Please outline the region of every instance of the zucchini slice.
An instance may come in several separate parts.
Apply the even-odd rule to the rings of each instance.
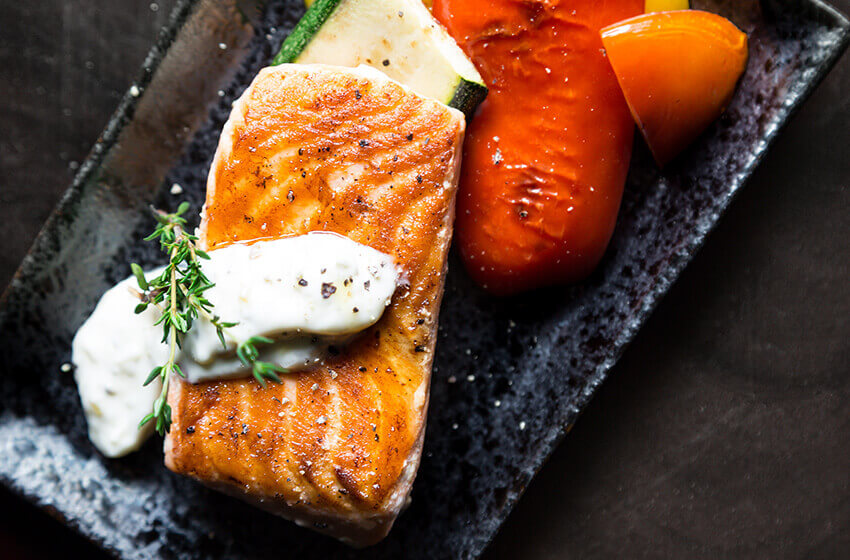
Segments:
[[[272,64],[293,63],[320,63],[340,66],[353,67],[363,64],[376,68],[421,95],[432,98],[464,112],[467,118],[471,118],[476,108],[486,95],[487,88],[475,67],[445,30],[432,16],[421,0],[315,0],[283,44]]]
[[[422,0],[422,2],[431,12],[432,8],[433,0]],[[304,5],[308,8],[313,4],[314,0],[304,0]],[[648,0],[647,0],[647,4],[648,3],[654,0]],[[681,0],[684,1],[688,1],[686,0]],[[663,1],[665,0],[660,0]],[[678,0],[673,0],[676,1]]]

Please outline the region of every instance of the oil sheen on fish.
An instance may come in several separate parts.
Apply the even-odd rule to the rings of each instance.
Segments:
[[[193,385],[177,379],[168,393],[174,421],[165,443],[168,468],[359,547],[382,540],[406,503],[421,455],[438,316],[452,227],[458,170],[465,123],[462,113],[417,95],[372,68],[345,69],[318,65],[283,65],[262,70],[233,108],[213,160],[201,228],[201,242],[209,249],[235,242],[303,234],[312,231],[332,231],[392,256],[405,278],[380,320],[316,369],[283,375],[283,383],[262,388],[252,380],[225,380]]]

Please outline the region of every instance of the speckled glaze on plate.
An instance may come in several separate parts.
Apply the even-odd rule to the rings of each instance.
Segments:
[[[728,112],[682,158],[661,174],[641,142],[637,143],[618,226],[606,257],[592,278],[578,286],[503,300],[491,298],[473,286],[453,256],[443,308],[424,453],[410,506],[384,543],[358,552],[169,473],[161,464],[160,441],[151,441],[140,453],[118,461],[104,460],[90,445],[72,377],[60,368],[69,359],[70,339],[104,290],[129,272],[128,262],[157,263],[156,247],[138,242],[152,224],[144,209],[150,204],[172,208],[186,197],[198,210],[210,161],[231,102],[268,61],[303,10],[301,0],[271,1],[259,9],[247,1],[186,0],[178,5],[138,77],[0,301],[0,481],[121,558],[265,558],[285,553],[298,558],[475,558],[484,549],[532,477],[575,420],[635,332],[696,251],[786,121],[831,66],[848,42],[848,21],[820,1],[694,1],[695,6],[728,16],[750,35],[751,57],[744,78]],[[170,195],[172,184],[181,184],[184,194]]]

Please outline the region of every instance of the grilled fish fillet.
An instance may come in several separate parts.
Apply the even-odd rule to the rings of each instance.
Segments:
[[[318,230],[335,232],[393,256],[406,278],[379,322],[318,369],[284,375],[282,384],[263,389],[253,380],[229,380],[196,385],[177,380],[168,394],[174,422],[165,442],[166,464],[170,469],[356,546],[370,545],[385,537],[407,500],[421,455],[438,316],[451,237],[460,153],[465,125],[462,113],[418,95],[371,68],[344,69],[319,65],[283,65],[262,70],[233,108],[213,160],[201,228],[201,241],[209,250],[239,241],[295,235]]]

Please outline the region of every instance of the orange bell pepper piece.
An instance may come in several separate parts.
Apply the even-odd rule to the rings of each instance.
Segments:
[[[663,166],[696,139],[727,107],[747,63],[747,36],[728,20],[715,14],[692,10],[644,14],[601,29],[601,36],[607,55],[634,118],[659,165]]]

